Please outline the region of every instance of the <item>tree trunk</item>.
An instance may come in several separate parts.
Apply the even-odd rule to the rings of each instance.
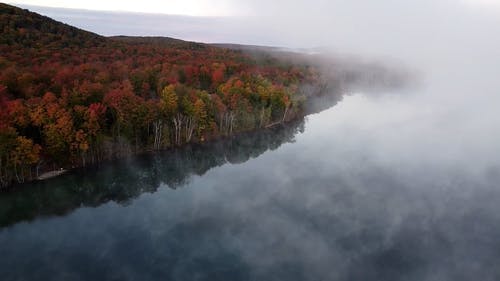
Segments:
[[[175,128],[175,143],[176,145],[180,145],[181,143],[181,134],[183,119],[181,114],[177,114],[173,119],[173,121]]]
[[[186,142],[190,142],[196,125],[196,123],[193,117],[190,117],[186,116],[185,119],[185,124],[186,124],[185,128],[185,132]]]
[[[230,117],[229,115],[230,122],[229,131],[229,135],[232,135],[233,131],[233,125],[235,118],[235,114],[232,112],[230,112]]]
[[[287,113],[289,109],[289,106],[286,106],[285,109],[281,123],[284,123],[286,118]]]
[[[154,148],[155,150],[159,150],[161,145],[162,124],[162,120],[158,120],[153,123],[154,131]]]

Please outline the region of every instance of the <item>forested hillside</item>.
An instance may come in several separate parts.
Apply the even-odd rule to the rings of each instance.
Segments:
[[[147,150],[158,150],[193,142],[202,142],[215,137],[226,136],[286,121],[301,115],[301,104],[305,97],[300,92],[300,84],[318,84],[317,71],[311,66],[288,63],[270,56],[257,58],[237,50],[167,38],[104,37],[63,24],[43,16],[5,4],[0,5],[0,187],[36,178],[39,172],[55,168],[80,166]]]

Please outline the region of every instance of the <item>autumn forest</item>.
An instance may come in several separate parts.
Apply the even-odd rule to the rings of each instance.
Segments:
[[[311,65],[292,63],[265,53],[252,54],[236,49],[158,37],[105,37],[78,29],[43,16],[5,4],[0,5],[0,187],[36,179],[42,171],[83,166],[146,151],[159,150],[236,134],[240,132],[273,126],[304,115],[302,105],[309,96],[302,91],[302,85],[314,85],[320,83],[318,71]]]

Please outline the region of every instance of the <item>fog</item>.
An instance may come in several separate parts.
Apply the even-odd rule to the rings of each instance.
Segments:
[[[115,278],[134,280],[156,280],[167,275],[171,280],[216,279],[273,280],[499,280],[500,218],[500,113],[500,10],[495,1],[395,1],[263,1],[245,2],[246,16],[238,18],[209,18],[68,10],[30,7],[35,11],[104,35],[163,35],[198,41],[270,45],[291,48],[318,48],[335,57],[355,57],[360,60],[400,64],[413,70],[418,81],[410,87],[372,91],[369,87],[349,88],[340,102],[328,110],[308,116],[303,131],[297,132],[293,144],[287,141],[276,149],[239,164],[226,164],[189,177],[177,191],[163,179],[153,194],[146,193],[123,205],[107,202],[95,208],[80,208],[62,217],[37,218],[32,222],[19,223],[0,230],[0,242],[4,246],[3,276],[15,281],[25,272],[36,272],[53,280]],[[125,173],[147,174],[132,162]],[[78,264],[93,267],[94,271],[85,270]],[[87,181],[86,188],[99,184]]]

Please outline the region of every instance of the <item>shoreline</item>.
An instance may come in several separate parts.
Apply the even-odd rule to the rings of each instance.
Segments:
[[[69,170],[61,168],[60,170],[54,170],[42,173],[42,174],[38,176],[35,180],[41,181],[56,177],[66,173]]]
[[[320,107],[313,109],[316,105],[311,107],[307,106],[300,111],[296,112],[295,116],[289,116],[285,119],[281,121],[271,123],[264,126],[247,130],[236,131],[231,135],[220,135],[209,138],[202,141],[197,139],[189,142],[159,149],[153,149],[149,147],[140,148],[136,151],[125,154],[116,154],[109,158],[102,159],[98,161],[84,165],[73,163],[68,166],[63,166],[58,170],[54,170],[53,167],[46,169],[41,169],[41,173],[39,176],[28,179],[20,183],[13,182],[9,185],[0,188],[0,193],[19,188],[26,184],[38,181],[46,181],[66,174],[72,170],[86,168],[96,167],[103,163],[110,161],[114,161],[126,158],[148,154],[160,153],[164,151],[182,149],[191,145],[196,145],[205,144],[218,141],[227,138],[231,138],[266,130],[272,130],[279,126],[285,126],[298,120],[305,118],[309,115],[333,106],[341,99],[342,94],[338,95],[335,91],[330,92],[330,94],[329,95],[322,91],[311,96],[306,100],[306,104],[312,105],[319,101],[322,102]]]
[[[166,147],[160,149],[142,148],[134,152],[128,154],[116,155],[110,158],[103,159],[99,161],[85,165],[74,165],[62,167],[58,170],[49,169],[43,170],[41,174],[37,176],[20,183],[14,182],[0,189],[0,194],[4,192],[21,188],[27,184],[35,182],[41,182],[62,176],[73,170],[97,167],[103,163],[115,161],[129,157],[134,157],[149,154],[154,154],[172,150],[181,150],[193,145],[199,145],[213,143],[224,139],[231,138],[268,130],[272,130],[279,126],[285,126],[296,121],[305,118],[309,113],[304,113],[282,122],[275,122],[263,127],[251,129],[252,130],[243,130],[235,132],[231,135],[221,135],[212,137],[203,141],[196,140],[178,145]]]

